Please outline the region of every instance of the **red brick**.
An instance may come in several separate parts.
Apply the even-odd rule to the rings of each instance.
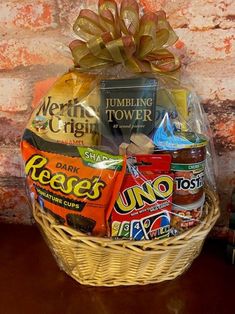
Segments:
[[[179,12],[174,13],[169,16],[168,15],[168,20],[170,24],[173,28],[174,29],[176,30],[178,28],[185,28],[188,24],[188,20],[184,14],[183,15],[182,11],[177,11]]]
[[[227,116],[228,120],[225,122],[221,121],[216,125],[215,136],[217,139],[217,141],[220,141],[221,145],[222,145],[226,148],[227,147],[231,150],[235,150],[235,115],[229,114]]]
[[[24,175],[23,163],[21,157],[20,149],[18,147],[12,148],[14,147],[8,147],[0,146],[0,162],[1,160],[0,167],[0,177],[5,177],[3,178],[12,177],[23,177]]]
[[[52,37],[44,36],[38,37],[30,37],[19,39],[15,39],[5,40],[0,43],[0,69],[4,70],[5,69],[9,70],[21,66],[28,66],[36,64],[41,65],[45,65],[54,64],[63,65],[68,67],[72,66],[72,62],[71,55],[69,49],[63,42],[64,38],[60,37]]]
[[[15,146],[15,145],[19,146],[19,145],[26,123],[25,121],[19,121],[16,117],[12,115],[12,118],[0,117],[0,140],[1,146],[6,146],[4,145],[11,146]],[[25,119],[27,118],[25,115]]]
[[[228,101],[218,103],[210,103],[206,108],[211,127],[213,131],[213,134],[215,141],[216,148],[218,152],[222,152],[235,150],[235,102],[231,103]]]
[[[2,73],[0,75],[0,111],[7,112],[19,112],[27,110],[29,104],[31,100],[31,88],[25,74],[25,79],[21,76],[16,76],[8,74]]]
[[[65,35],[72,36],[76,37],[73,31],[73,25],[81,9],[86,7],[87,4],[89,4],[88,1],[82,2],[78,0],[58,0],[58,4],[59,12],[60,23],[63,27],[63,32]],[[90,2],[91,2],[89,6],[87,6],[88,8],[93,10],[97,8],[96,2],[91,0]]]
[[[149,10],[155,12],[162,9],[166,12],[169,21],[172,27],[177,28],[181,27],[185,27],[188,23],[188,19],[185,13],[187,9],[190,2],[190,0],[176,0],[178,1],[170,0],[163,0],[159,1],[151,0],[141,0],[142,5],[144,6],[145,10]]]
[[[181,53],[182,55],[187,57],[188,62],[195,61],[193,62],[203,59],[209,60],[214,59],[224,59],[228,57],[232,58],[233,56],[235,59],[235,35],[233,30],[225,30],[219,29],[204,31],[203,33],[199,31],[191,31],[185,28],[177,29],[176,31],[182,44],[180,47],[175,47],[180,48],[177,52]]]
[[[55,17],[56,13],[56,5],[55,1],[51,0],[26,0],[22,1],[5,1],[0,3],[0,28],[4,28],[4,32],[6,33],[9,31],[19,31],[19,29],[28,29],[36,31],[39,30],[45,30],[49,28],[55,28],[57,25]]]
[[[169,20],[171,24],[174,28],[187,26],[191,29],[196,30],[205,30],[212,29],[218,27],[225,29],[232,28],[234,24],[233,17],[235,14],[235,2],[231,0],[219,0],[215,1],[211,0],[193,0],[195,1],[187,0],[163,0],[159,1],[151,0],[141,0],[140,2],[148,9],[154,11],[161,9],[165,10],[168,16]]]
[[[48,92],[50,88],[57,79],[57,77],[53,77],[40,81],[36,82],[34,86],[33,96],[32,107],[35,108],[39,103],[43,96]]]
[[[229,20],[229,17],[235,14],[235,5],[234,1],[230,0],[220,0],[216,1],[200,0],[190,1],[187,11],[185,13],[188,18],[189,22],[189,26],[191,29],[198,30],[198,29],[203,30],[218,27],[222,24]]]
[[[63,27],[63,34],[76,38],[76,36],[73,31],[73,25],[79,14],[81,9],[89,9],[94,11],[97,12],[98,7],[97,5],[98,1],[94,0],[82,0],[84,1],[78,0],[57,0],[58,4],[59,12],[60,23]],[[116,0],[117,2],[122,0]]]
[[[184,77],[187,85],[191,84],[196,91],[201,97],[204,103],[205,103],[211,100],[215,100],[226,101],[226,100],[233,101],[235,100],[234,76],[235,70],[235,58],[227,58],[223,60],[203,60],[189,64],[184,72]]]
[[[162,9],[165,6],[167,2],[167,0],[157,0],[159,1],[153,0],[140,0],[140,2],[144,8],[145,9],[149,11],[151,11],[155,12]]]
[[[235,177],[234,166],[235,154],[235,150],[233,150],[233,151],[220,154],[217,158],[218,165],[217,188],[219,192],[220,198],[221,217],[220,218],[218,222],[219,223],[226,225],[226,222],[228,222],[226,218],[226,210],[228,207],[229,202],[230,204],[232,191],[235,186]]]
[[[178,1],[172,0],[168,0],[164,2],[166,3],[161,7],[166,11],[167,15],[169,16],[178,12],[180,16],[183,12],[184,15],[186,13],[188,8],[191,4],[192,1],[190,0],[176,0]],[[155,0],[151,0],[153,1]]]
[[[0,186],[0,222],[9,223],[13,223],[32,224],[32,215],[29,203],[26,194],[24,187],[18,185],[16,186]]]
[[[219,26],[222,29],[228,29],[232,28],[230,29],[234,28],[234,20],[235,12],[233,15],[229,15],[225,18],[220,21]]]

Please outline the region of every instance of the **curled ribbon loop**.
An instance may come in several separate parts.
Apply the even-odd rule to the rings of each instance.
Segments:
[[[70,43],[70,47],[74,60],[75,66],[84,71],[112,66],[118,64],[123,64],[132,72],[136,73],[145,72],[151,72],[166,75],[174,75],[180,67],[180,61],[168,48],[174,44],[178,38],[166,19],[166,15],[164,11],[159,11],[155,13],[140,13],[140,9],[136,0],[123,0],[119,8],[115,0],[99,0],[98,5],[98,13],[85,9],[81,11],[73,27],[75,33],[81,38]]]

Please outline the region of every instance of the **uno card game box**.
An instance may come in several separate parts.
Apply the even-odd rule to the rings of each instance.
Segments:
[[[125,175],[124,180],[112,213],[111,220],[111,233],[113,238],[140,240],[145,240],[157,238],[161,238],[169,236],[170,226],[170,213],[172,209],[173,175],[170,171],[171,155],[159,155],[137,155],[128,160],[128,166],[129,172]]]

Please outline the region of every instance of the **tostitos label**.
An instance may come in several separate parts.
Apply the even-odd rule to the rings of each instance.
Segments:
[[[40,207],[40,210],[47,212],[54,216],[58,222],[72,227],[78,230],[89,234],[103,236],[107,235],[107,222],[121,186],[125,171],[125,158],[121,156],[114,156],[94,149],[81,147],[74,147],[73,156],[66,156],[57,153],[39,150],[24,140],[21,144],[22,151],[25,164],[25,171],[30,191],[34,199],[35,205]],[[51,142],[50,147],[54,147]]]
[[[170,226],[170,213],[172,208],[173,176],[169,171],[170,167],[171,155],[138,155],[136,158],[138,166],[133,166],[132,173],[126,174],[117,200],[115,204],[111,218],[112,226],[112,238],[120,238],[138,240],[161,238],[169,236]],[[143,162],[143,166],[138,164]]]
[[[204,182],[204,173],[205,161],[201,161],[203,162],[188,164],[172,163],[171,168],[172,172],[173,170],[175,174],[175,189],[174,194],[177,195],[189,195],[196,194],[203,188]]]

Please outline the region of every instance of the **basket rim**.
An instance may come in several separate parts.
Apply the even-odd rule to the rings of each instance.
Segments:
[[[82,243],[87,246],[94,247],[110,248],[122,250],[128,248],[137,252],[145,250],[151,251],[153,249],[165,250],[166,248],[173,248],[173,249],[187,245],[189,240],[195,240],[206,236],[212,228],[220,215],[218,195],[210,188],[205,188],[206,200],[204,207],[208,213],[198,226],[193,227],[179,235],[172,237],[161,239],[145,240],[137,241],[125,239],[117,240],[110,238],[90,236],[80,232],[70,227],[59,224],[50,214],[43,212],[34,204],[33,209],[33,216],[42,229],[46,229],[48,233],[59,241],[62,241],[68,244],[72,247]]]

